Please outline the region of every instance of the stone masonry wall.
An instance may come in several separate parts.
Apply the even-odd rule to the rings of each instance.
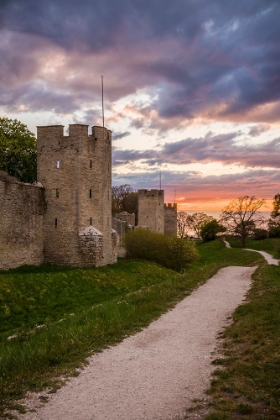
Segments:
[[[37,158],[38,166],[37,179],[46,189],[47,212],[44,221],[45,251],[45,261],[57,264],[77,266],[104,265],[116,262],[116,257],[112,243],[111,190],[111,132],[103,127],[92,127],[92,134],[88,136],[88,125],[72,124],[69,127],[69,136],[64,136],[63,126],[56,126],[38,127],[37,141],[38,145],[38,154]],[[95,227],[102,235],[102,241],[98,241],[99,252],[91,252],[86,256],[85,249],[92,247],[96,241],[89,237],[84,237],[86,246],[81,246],[81,239],[80,234],[89,226]]]
[[[43,234],[43,220],[45,209],[44,190],[40,187],[22,183],[0,171],[0,268],[5,270],[27,264],[40,265],[44,261],[43,252],[44,241]]]
[[[155,189],[149,190],[140,189],[138,192],[138,227],[147,228],[154,232],[160,233],[164,234],[164,191]]]
[[[127,212],[123,212],[119,213],[116,213],[115,216],[116,219],[126,222],[132,226],[133,228],[135,225],[135,214],[133,213],[131,214]]]
[[[169,204],[164,204],[164,231],[165,235],[172,236],[176,236],[177,234],[177,203],[167,203]]]

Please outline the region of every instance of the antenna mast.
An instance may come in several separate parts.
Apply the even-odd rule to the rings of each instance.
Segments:
[[[160,192],[161,190],[161,169],[160,171]]]
[[[103,74],[101,77],[102,93],[102,113],[103,127],[104,129],[104,100],[103,85]]]

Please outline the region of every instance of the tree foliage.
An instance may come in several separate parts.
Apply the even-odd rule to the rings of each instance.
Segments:
[[[205,225],[215,219],[213,218],[215,217],[210,216],[205,213],[201,212],[197,212],[192,215],[192,221],[191,226],[197,237],[200,238],[201,236],[201,231],[204,225]]]
[[[187,268],[198,256],[197,251],[193,242],[183,239],[169,236],[153,232],[143,229],[136,229],[129,232],[124,238],[124,242],[127,253],[127,257],[144,259],[156,262],[168,268],[170,268],[176,271],[181,272]]]
[[[232,200],[226,208],[222,212],[220,222],[225,226],[227,233],[237,236],[241,241],[242,247],[246,247],[246,241],[249,236],[254,234],[254,230],[262,224],[264,220],[263,216],[257,211],[266,204],[266,199],[258,199],[254,196],[244,196],[236,199]]]
[[[274,197],[273,204],[273,210],[270,215],[270,218],[268,222],[269,232],[269,236],[272,237],[280,237],[280,194],[276,194]]]
[[[15,177],[22,182],[31,183],[36,182],[37,162],[37,145],[36,138],[33,133],[28,130],[27,126],[16,119],[0,118],[0,170],[7,172],[10,175]]]
[[[202,228],[200,233],[202,238],[204,242],[208,242],[213,240],[216,239],[217,234],[223,232],[225,232],[225,227],[218,223],[219,222],[215,219],[213,219],[205,224]]]
[[[192,224],[193,220],[191,215],[185,212],[178,212],[177,215],[177,233],[180,238],[184,238],[190,235],[187,234],[192,227]]]
[[[119,186],[112,186],[112,212],[113,216],[118,213],[125,211],[131,214],[134,213],[137,219],[138,207],[138,193],[134,191],[132,187],[127,184]]]

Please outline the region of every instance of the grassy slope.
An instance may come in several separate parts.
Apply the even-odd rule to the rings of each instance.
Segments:
[[[280,259],[280,239],[278,238],[270,238],[262,240],[254,240],[250,238],[249,237],[246,244],[246,248],[258,250],[267,252],[271,254],[274,258]],[[241,247],[241,245],[240,241],[234,238],[229,238],[229,241],[232,247],[236,248]]]
[[[234,315],[234,322],[223,334],[225,339],[222,358],[215,361],[218,366],[209,392],[211,396],[214,409],[206,420],[238,420],[242,418],[258,420],[274,420],[280,418],[280,291],[280,266],[271,266],[263,262],[253,276],[253,285],[248,296],[247,302],[238,307]],[[247,246],[254,249],[263,250],[272,253],[274,250],[274,256],[280,258],[279,252],[277,255],[277,244],[280,240],[271,239],[263,241],[250,241]]]
[[[216,241],[211,243],[198,245],[200,260],[194,263],[186,273],[182,275],[148,262],[122,260],[117,264],[108,267],[87,269],[69,269],[44,266],[39,268],[27,267],[0,273],[0,312],[2,328],[0,332],[0,393],[2,402],[0,408],[4,409],[12,399],[22,396],[28,389],[37,390],[51,385],[54,390],[59,383],[52,379],[62,374],[71,374],[84,363],[87,356],[123,339],[126,335],[134,333],[148,324],[213,275],[219,268],[229,265],[255,265],[264,261],[259,254],[236,249],[226,249],[222,243]],[[18,332],[18,338],[8,342],[5,337]],[[44,324],[43,329],[33,328],[38,324]]]

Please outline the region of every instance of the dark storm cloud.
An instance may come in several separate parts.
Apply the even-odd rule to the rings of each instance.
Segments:
[[[50,91],[42,84],[40,83],[29,86],[29,84],[23,85],[13,90],[5,90],[0,88],[0,106],[9,104],[10,110],[16,112],[20,106],[24,105],[24,111],[29,112],[44,111],[47,109],[55,112],[59,114],[63,113],[67,114],[78,110],[79,108],[78,98],[75,98],[71,95],[67,94],[67,92],[62,92]]]
[[[151,126],[159,130],[163,124],[165,131],[172,126],[174,118],[184,120],[202,116],[206,118],[235,119],[246,117],[248,121],[264,121],[264,115],[272,121],[277,121],[279,116],[276,110],[254,112],[258,107],[273,103],[276,107],[280,100],[280,57],[279,50],[280,28],[280,2],[276,0],[223,0],[173,0],[119,0],[115,2],[108,0],[74,0],[2,0],[0,7],[1,55],[8,58],[0,62],[0,85],[5,87],[41,79],[44,67],[42,61],[46,48],[61,48],[76,64],[85,65],[81,60],[81,55],[92,56],[99,64],[93,63],[88,68],[89,75],[95,67],[97,73],[104,70],[108,75],[107,96],[114,100],[135,92],[138,88],[157,88],[157,95],[148,107],[157,111],[158,121],[151,121]],[[74,81],[70,78],[63,88],[74,96],[84,89],[85,75],[74,75]],[[67,63],[60,70],[65,75],[74,70]],[[149,109],[143,107],[140,111],[146,119]],[[6,34],[15,34],[16,42],[8,39]],[[36,53],[30,55],[30,44]],[[41,102],[46,98],[46,110],[49,103],[44,94]],[[69,109],[66,103],[61,110]],[[57,89],[53,84],[48,89]],[[65,103],[69,99],[65,92]],[[97,61],[106,56],[103,61]]]
[[[126,137],[130,135],[130,132],[126,131],[127,132],[117,132],[113,133],[113,139],[115,140],[119,140]]]
[[[219,162],[223,164],[238,164],[247,167],[264,167],[279,168],[280,144],[280,137],[261,144],[245,144],[235,141],[240,133],[231,133],[223,135],[215,135],[210,132],[205,137],[199,138],[189,138],[171,143],[167,143],[157,150],[148,150],[144,151],[130,150],[121,150],[115,149],[113,155],[114,164],[117,165],[140,161],[148,165],[161,165],[165,163],[180,165],[184,165],[197,162],[204,163]]]

